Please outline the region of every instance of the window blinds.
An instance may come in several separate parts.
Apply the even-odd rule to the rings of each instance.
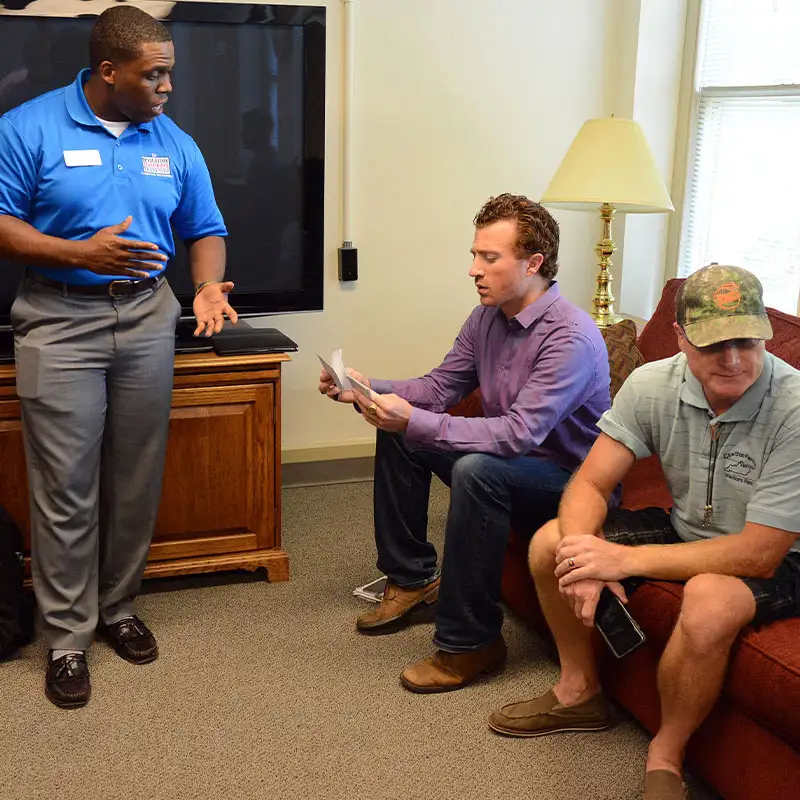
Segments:
[[[711,262],[735,264],[755,272],[763,283],[767,305],[796,314],[800,297],[800,45],[800,3],[793,0],[704,0],[695,81],[693,138],[690,150],[678,273],[683,276]]]

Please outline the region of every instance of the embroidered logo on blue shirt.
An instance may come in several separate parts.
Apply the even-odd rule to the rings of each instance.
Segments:
[[[160,157],[153,153],[150,157],[146,156],[142,156],[142,161],[143,169],[142,174],[147,175],[152,175],[166,177],[171,177],[170,161],[169,157]]]

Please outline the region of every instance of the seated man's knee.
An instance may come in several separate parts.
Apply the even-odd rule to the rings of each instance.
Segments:
[[[553,576],[556,564],[555,560],[556,552],[561,540],[560,528],[558,519],[553,519],[540,528],[533,536],[530,543],[528,553],[529,568],[534,578],[540,575]]]
[[[729,576],[713,574],[701,574],[690,579],[686,584],[678,623],[683,634],[693,648],[702,651],[723,645],[729,646],[741,630],[752,618],[755,612],[755,600],[749,588],[740,579]]]
[[[497,457],[480,453],[472,453],[463,456],[454,463],[451,474],[451,482],[452,488],[473,488],[477,486],[485,486],[493,482],[493,478],[497,476]]]

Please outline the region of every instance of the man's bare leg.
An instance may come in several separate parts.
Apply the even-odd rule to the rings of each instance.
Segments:
[[[556,565],[556,551],[561,539],[558,520],[551,520],[533,536],[529,552],[529,566],[534,579],[540,604],[557,646],[562,670],[560,679],[553,690],[560,703],[567,706],[581,703],[597,694],[601,688],[597,668],[593,629],[583,624],[560,592],[558,581],[554,573]]]
[[[679,619],[661,658],[658,673],[658,685],[661,701],[662,721],[660,729],[650,744],[647,771],[664,769],[681,774],[685,750],[690,737],[710,712],[721,691],[727,668],[731,647],[742,628],[753,619],[756,609],[754,596],[745,583],[737,578],[722,575],[704,574],[690,579],[686,585]]]

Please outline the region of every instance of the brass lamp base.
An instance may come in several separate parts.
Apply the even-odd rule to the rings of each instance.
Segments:
[[[614,313],[614,303],[615,299],[611,291],[610,286],[613,277],[608,268],[612,265],[611,258],[616,249],[615,244],[611,237],[611,226],[616,210],[611,204],[604,203],[600,209],[603,226],[603,237],[597,244],[595,250],[600,259],[599,264],[600,268],[597,278],[597,289],[592,299],[593,309],[591,316],[599,328],[605,328],[620,322],[624,317]]]

